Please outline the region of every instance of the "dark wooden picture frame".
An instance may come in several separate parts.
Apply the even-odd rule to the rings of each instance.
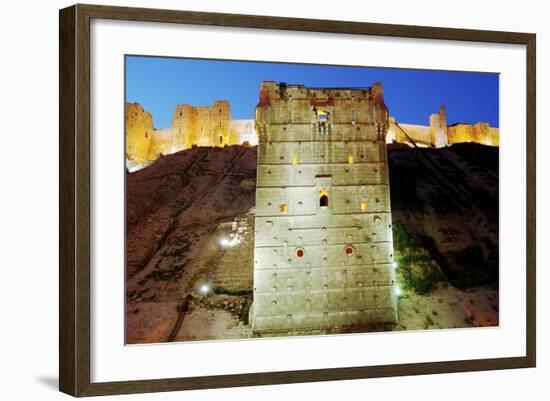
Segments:
[[[536,237],[535,138],[536,105],[535,34],[380,24],[353,22],[164,10],[85,5],[77,5],[60,10],[59,20],[60,37],[59,106],[60,142],[60,266],[59,387],[62,392],[75,396],[85,396],[274,384],[457,372],[536,367],[536,287],[535,258]],[[90,316],[90,65],[90,23],[92,19],[103,19],[170,23],[333,33],[512,44],[526,45],[526,97],[527,101],[526,138],[527,151],[526,236],[526,356],[516,357],[373,366],[273,372],[112,382],[91,383],[90,376],[91,351]]]

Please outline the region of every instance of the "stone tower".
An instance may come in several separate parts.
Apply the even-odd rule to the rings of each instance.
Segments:
[[[174,112],[172,120],[172,128],[174,131],[177,142],[182,144],[182,149],[190,149],[193,145],[202,146],[217,146],[221,147],[230,144],[230,130],[231,116],[229,103],[223,99],[213,102],[212,106],[192,106],[188,104],[181,104],[177,106]]]
[[[446,109],[445,105],[441,105],[439,113],[430,115],[430,132],[431,146],[438,148],[448,146],[448,133],[446,115]]]
[[[126,145],[126,159],[136,164],[142,163],[148,161],[150,151],[152,136],[154,131],[153,124],[153,120],[151,114],[143,109],[141,105],[137,103],[126,103],[125,110],[125,123]]]
[[[301,85],[287,85],[283,83],[263,82],[260,89],[260,101],[256,109],[255,125],[259,137],[257,174],[254,270],[254,298],[251,315],[254,333],[258,335],[271,333],[334,332],[357,329],[372,323],[397,321],[394,276],[391,209],[385,136],[388,128],[388,112],[384,103],[382,86],[376,83],[370,88],[307,88]]]

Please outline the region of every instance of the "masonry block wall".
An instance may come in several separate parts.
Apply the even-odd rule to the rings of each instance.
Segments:
[[[254,300],[251,314],[254,333],[342,329],[383,322],[395,322],[397,318],[394,284],[392,229],[385,136],[388,128],[388,112],[384,103],[382,85],[376,84],[369,88],[315,88],[264,81],[260,89],[260,101],[256,109],[255,124],[259,139],[257,177],[254,270]]]
[[[431,143],[433,147],[439,148],[444,147],[448,145],[448,135],[446,115],[446,107],[443,105],[441,105],[439,113],[430,115],[430,133]]]
[[[458,143],[472,142],[490,146],[499,146],[499,128],[491,127],[487,122],[479,122],[475,124],[459,123],[448,125],[446,115],[446,107],[442,105],[438,113],[431,114],[429,119],[430,125],[428,126],[396,122],[395,118],[391,117],[388,131],[386,138],[386,143],[403,143],[413,147],[411,140],[419,147],[432,147],[439,148]]]
[[[153,120],[151,114],[143,109],[141,105],[137,103],[126,103],[125,108],[125,120],[126,142],[126,160],[135,163],[141,163],[149,160],[149,155],[154,128],[153,127]]]
[[[222,146],[230,144],[229,131],[231,118],[229,102],[222,100],[213,102],[212,106],[193,106],[186,104],[177,105],[173,116],[172,125],[176,133],[176,137],[180,139],[184,144],[185,149],[191,148],[192,145],[203,146]]]

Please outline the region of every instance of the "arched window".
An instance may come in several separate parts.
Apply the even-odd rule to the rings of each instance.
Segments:
[[[328,207],[328,205],[329,199],[327,194],[323,194],[320,196],[320,200],[319,203],[320,207]]]

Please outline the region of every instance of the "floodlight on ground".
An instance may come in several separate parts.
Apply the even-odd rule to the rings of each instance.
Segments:
[[[199,288],[200,293],[204,295],[208,294],[210,290],[210,289],[209,285],[205,283],[206,284],[202,284]]]

